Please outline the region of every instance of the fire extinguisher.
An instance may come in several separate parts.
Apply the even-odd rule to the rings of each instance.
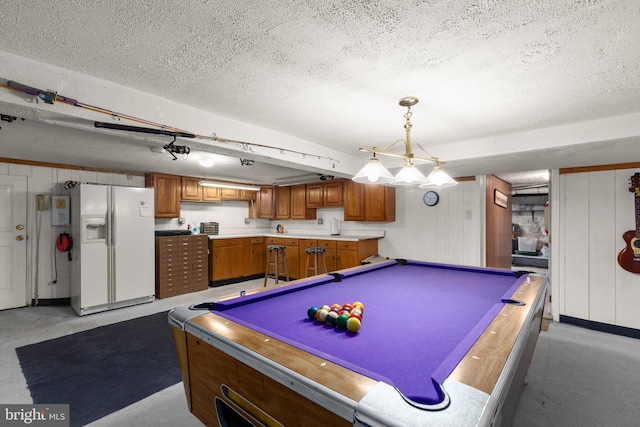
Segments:
[[[73,244],[71,236],[66,232],[60,234],[56,240],[56,247],[58,251],[63,252],[67,252],[69,261],[72,261],[71,251]]]

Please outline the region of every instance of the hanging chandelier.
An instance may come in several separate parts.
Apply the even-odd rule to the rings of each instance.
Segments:
[[[396,186],[418,185],[422,188],[455,186],[457,182],[442,170],[441,165],[446,163],[432,156],[417,142],[411,142],[411,129],[412,125],[410,119],[412,115],[411,107],[418,103],[419,99],[415,97],[405,97],[399,100],[399,105],[408,109],[404,116],[406,120],[404,125],[406,136],[404,140],[400,139],[382,148],[375,147],[358,149],[361,151],[373,153],[367,164],[351,179],[356,182],[368,184],[388,184]],[[377,156],[378,154],[404,158],[404,164],[401,170],[394,176],[384,167]],[[425,177],[414,165],[414,160],[433,162],[435,166],[429,176]],[[390,152],[386,150],[399,143],[405,143],[405,153]],[[428,157],[415,157],[412,148],[413,143],[426,153]]]

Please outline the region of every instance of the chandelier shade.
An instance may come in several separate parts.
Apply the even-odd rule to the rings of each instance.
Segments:
[[[360,183],[387,184],[390,183],[394,180],[394,176],[384,167],[374,153],[373,157],[369,159],[368,163],[351,179],[354,181]]]
[[[433,170],[426,179],[426,181],[420,184],[420,188],[439,188],[452,186],[457,185],[456,181],[443,171],[439,165],[436,165]]]

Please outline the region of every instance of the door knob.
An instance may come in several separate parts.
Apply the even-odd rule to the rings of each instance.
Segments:
[[[18,230],[23,230],[24,228],[24,226],[20,224],[21,225],[17,225],[16,228]]]
[[[17,235],[15,239],[19,241],[25,240],[23,239],[25,238],[21,235]]]

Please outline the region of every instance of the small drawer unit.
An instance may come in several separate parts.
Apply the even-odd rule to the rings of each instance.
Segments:
[[[192,235],[190,236],[176,236],[156,237],[156,298],[160,299],[208,289],[208,237],[204,235]]]

